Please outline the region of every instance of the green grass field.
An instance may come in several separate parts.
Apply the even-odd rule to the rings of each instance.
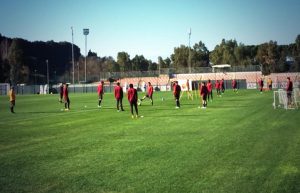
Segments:
[[[128,103],[124,98],[125,112],[117,112],[112,94],[105,94],[101,110],[97,108],[97,94],[70,94],[71,112],[60,111],[63,105],[58,102],[58,95],[38,96],[17,96],[15,115],[9,112],[8,96],[0,96],[0,193],[35,192],[64,192],[77,193],[82,192],[113,193],[148,192],[157,193],[172,192],[176,193],[197,192],[208,192],[215,193],[222,192],[235,193],[260,192],[264,193],[271,192],[285,193],[300,192],[300,110],[272,109],[272,92],[261,93],[257,91],[241,90],[237,95],[228,90],[221,99],[216,97],[213,103],[209,103],[207,109],[198,109],[199,99],[192,101],[183,96],[182,109],[175,109],[175,103],[170,92],[154,92],[154,107],[147,99],[139,108],[140,114],[145,118],[131,119]]]

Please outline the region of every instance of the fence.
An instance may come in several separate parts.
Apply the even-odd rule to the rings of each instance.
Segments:
[[[138,90],[142,90],[143,86],[148,82],[151,82],[156,90],[167,91],[171,89],[171,81],[176,80],[184,80],[188,79],[191,81],[196,81],[200,80],[207,81],[208,79],[213,80],[211,81],[224,79],[226,88],[231,88],[231,80],[236,78],[239,88],[241,89],[245,88],[250,89],[257,89],[257,80],[263,76],[259,70],[255,72],[239,72],[217,73],[205,73],[183,74],[176,74],[172,77],[168,76],[169,75],[135,77],[131,78],[125,78],[119,79],[123,87],[126,84],[133,83],[136,88],[142,88]],[[294,88],[300,88],[300,80],[299,73],[275,73],[265,77],[265,87],[266,87],[268,78],[271,78],[273,82],[273,88],[286,88],[286,77],[290,77],[294,84]],[[16,90],[17,94],[34,94],[45,93],[45,86],[41,85],[16,85]],[[74,93],[91,93],[96,92],[97,88],[97,84],[76,84],[69,86],[69,92]],[[106,81],[105,92],[112,92],[114,88],[114,84]],[[54,94],[58,92],[58,85],[54,84],[50,86],[49,92]],[[7,89],[1,87],[0,92],[1,95],[7,95]],[[156,73],[152,70],[152,74],[148,73],[147,75],[152,75]],[[138,75],[142,75],[144,75],[140,71]],[[132,75],[137,75],[137,74],[132,73]],[[6,83],[1,85],[7,85]]]

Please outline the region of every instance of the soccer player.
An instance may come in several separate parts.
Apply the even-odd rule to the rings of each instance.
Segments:
[[[217,96],[220,97],[221,95],[220,90],[221,86],[219,80],[216,80],[215,87],[215,88],[217,92]]]
[[[114,95],[117,102],[117,111],[120,112],[120,107],[122,112],[123,111],[124,111],[122,103],[123,95],[123,91],[122,87],[121,87],[119,82],[117,82],[117,86],[115,86],[114,91]]]
[[[149,98],[151,102],[152,107],[153,105],[153,85],[152,87],[151,82],[148,82],[148,87],[146,95],[141,99],[140,100],[139,106],[140,104],[141,106],[141,102],[146,98]]]
[[[233,79],[232,82],[232,87],[234,92],[237,92],[237,83],[236,79]]]
[[[222,80],[220,82],[220,88],[223,94],[225,91],[225,85],[223,77]]]
[[[292,104],[292,99],[293,85],[292,80],[291,82],[290,77],[287,77],[287,82],[288,80],[286,89],[287,93],[288,104],[289,108]]]
[[[60,83],[59,89],[60,95],[59,102],[62,103],[63,95],[63,83]]]
[[[68,84],[65,83],[63,87],[63,98],[65,106],[65,110],[67,111],[70,110],[70,100],[68,94]]]
[[[98,96],[98,107],[101,108],[101,103],[103,99],[104,89],[104,81],[101,81],[97,88]]]
[[[202,108],[206,108],[207,106],[207,98],[208,90],[205,82],[202,82],[200,92],[201,97],[202,95]]]
[[[15,91],[14,90],[14,86],[11,86],[9,93],[10,103],[10,109],[11,113],[15,113],[14,110],[16,98]]]
[[[178,85],[178,81],[175,81],[174,85],[173,86],[173,94],[175,98],[176,103],[176,107],[174,108],[178,108],[176,109],[180,108],[180,100],[179,102],[180,98],[181,88],[179,84]]]
[[[260,90],[261,95],[262,94],[264,83],[263,78],[261,78],[258,82],[258,83]]]
[[[272,90],[272,80],[273,79],[269,78],[267,83],[268,85],[269,90]]]
[[[128,100],[130,104],[130,108],[132,116],[133,119],[135,117],[138,118],[138,111],[137,102],[138,96],[137,91],[134,87],[133,89],[133,84],[129,84],[129,88],[127,92],[127,94]],[[134,106],[136,114],[137,115],[134,115],[133,108]]]
[[[207,85],[208,95],[208,99],[209,101],[213,101],[213,97],[212,86],[211,80],[209,78]]]

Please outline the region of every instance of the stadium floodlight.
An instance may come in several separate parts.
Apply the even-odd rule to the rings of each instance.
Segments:
[[[85,36],[85,84],[86,82],[86,67],[87,63],[86,59],[87,55],[87,36],[89,33],[89,29],[85,28],[84,30],[83,28],[83,33]]]
[[[49,69],[48,60],[46,60],[47,70],[47,92],[49,95]]]
[[[37,83],[36,77],[37,75],[37,70],[35,68],[34,70],[34,95],[36,92],[35,88]]]
[[[190,56],[191,58],[190,53],[191,47],[190,46],[191,32],[191,27],[188,34],[189,36],[189,50],[188,61],[189,73],[191,73],[191,59]]]
[[[71,27],[72,35],[72,67],[73,71],[72,72],[72,82],[74,86],[74,75],[75,71],[74,66],[74,50],[73,46],[74,42],[73,35],[73,27]]]

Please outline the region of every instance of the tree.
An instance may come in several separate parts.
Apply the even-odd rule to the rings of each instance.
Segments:
[[[236,40],[229,40],[227,41],[224,39],[223,38],[221,44],[216,46],[214,50],[212,52],[210,56],[211,56],[211,61],[215,64],[223,64],[238,65],[234,51],[237,46],[237,44]]]
[[[0,78],[0,82],[3,82],[8,83],[10,79],[10,68],[9,61],[7,59],[3,60],[0,59],[0,70],[2,74],[1,74]]]
[[[149,63],[145,58],[143,55],[138,56],[137,54],[131,61],[132,66],[132,70],[137,71],[147,71],[148,69]]]
[[[124,52],[119,52],[117,56],[117,63],[119,64],[121,72],[122,71],[128,71],[132,70],[131,62],[130,59],[130,55],[128,53]]]
[[[165,68],[166,65],[162,57],[160,55],[158,58],[158,64],[160,67],[161,68]]]
[[[296,55],[300,56],[300,34],[298,35],[297,36],[295,41],[296,47]]]
[[[153,62],[150,60],[148,61],[149,65],[148,69],[149,71],[153,71],[157,70],[157,68],[158,64],[154,62]]]
[[[120,67],[118,63],[116,62],[115,61],[112,57],[106,57],[105,60],[105,66],[107,66],[107,72],[118,72],[120,71]]]
[[[265,75],[267,75],[273,72],[277,72],[275,71],[276,67],[276,63],[279,61],[280,56],[278,50],[277,42],[275,41],[270,41],[269,43],[265,43],[259,46],[258,49],[256,58],[258,62],[262,65],[262,73]]]
[[[174,48],[174,54],[172,54],[171,58],[173,62],[173,67],[177,69],[182,68],[187,68],[188,66],[189,49],[187,46],[181,45],[180,47]]]
[[[168,56],[164,61],[165,67],[163,68],[170,68],[171,66],[171,62],[172,62],[170,58]]]
[[[207,67],[209,64],[209,52],[207,48],[203,42],[201,41],[198,43],[196,43],[191,51],[191,63],[192,67]]]
[[[296,38],[295,43],[292,49],[293,54],[292,55],[294,59],[294,63],[293,68],[294,66],[294,71],[295,71],[299,72],[300,70],[300,33]]]
[[[96,52],[92,52],[90,49],[87,56],[90,57],[97,57],[97,53]]]
[[[10,68],[10,80],[11,84],[16,84],[19,82],[20,76],[20,70],[23,63],[23,52],[22,48],[18,39],[13,39],[12,43],[9,49],[8,60],[9,60]]]

